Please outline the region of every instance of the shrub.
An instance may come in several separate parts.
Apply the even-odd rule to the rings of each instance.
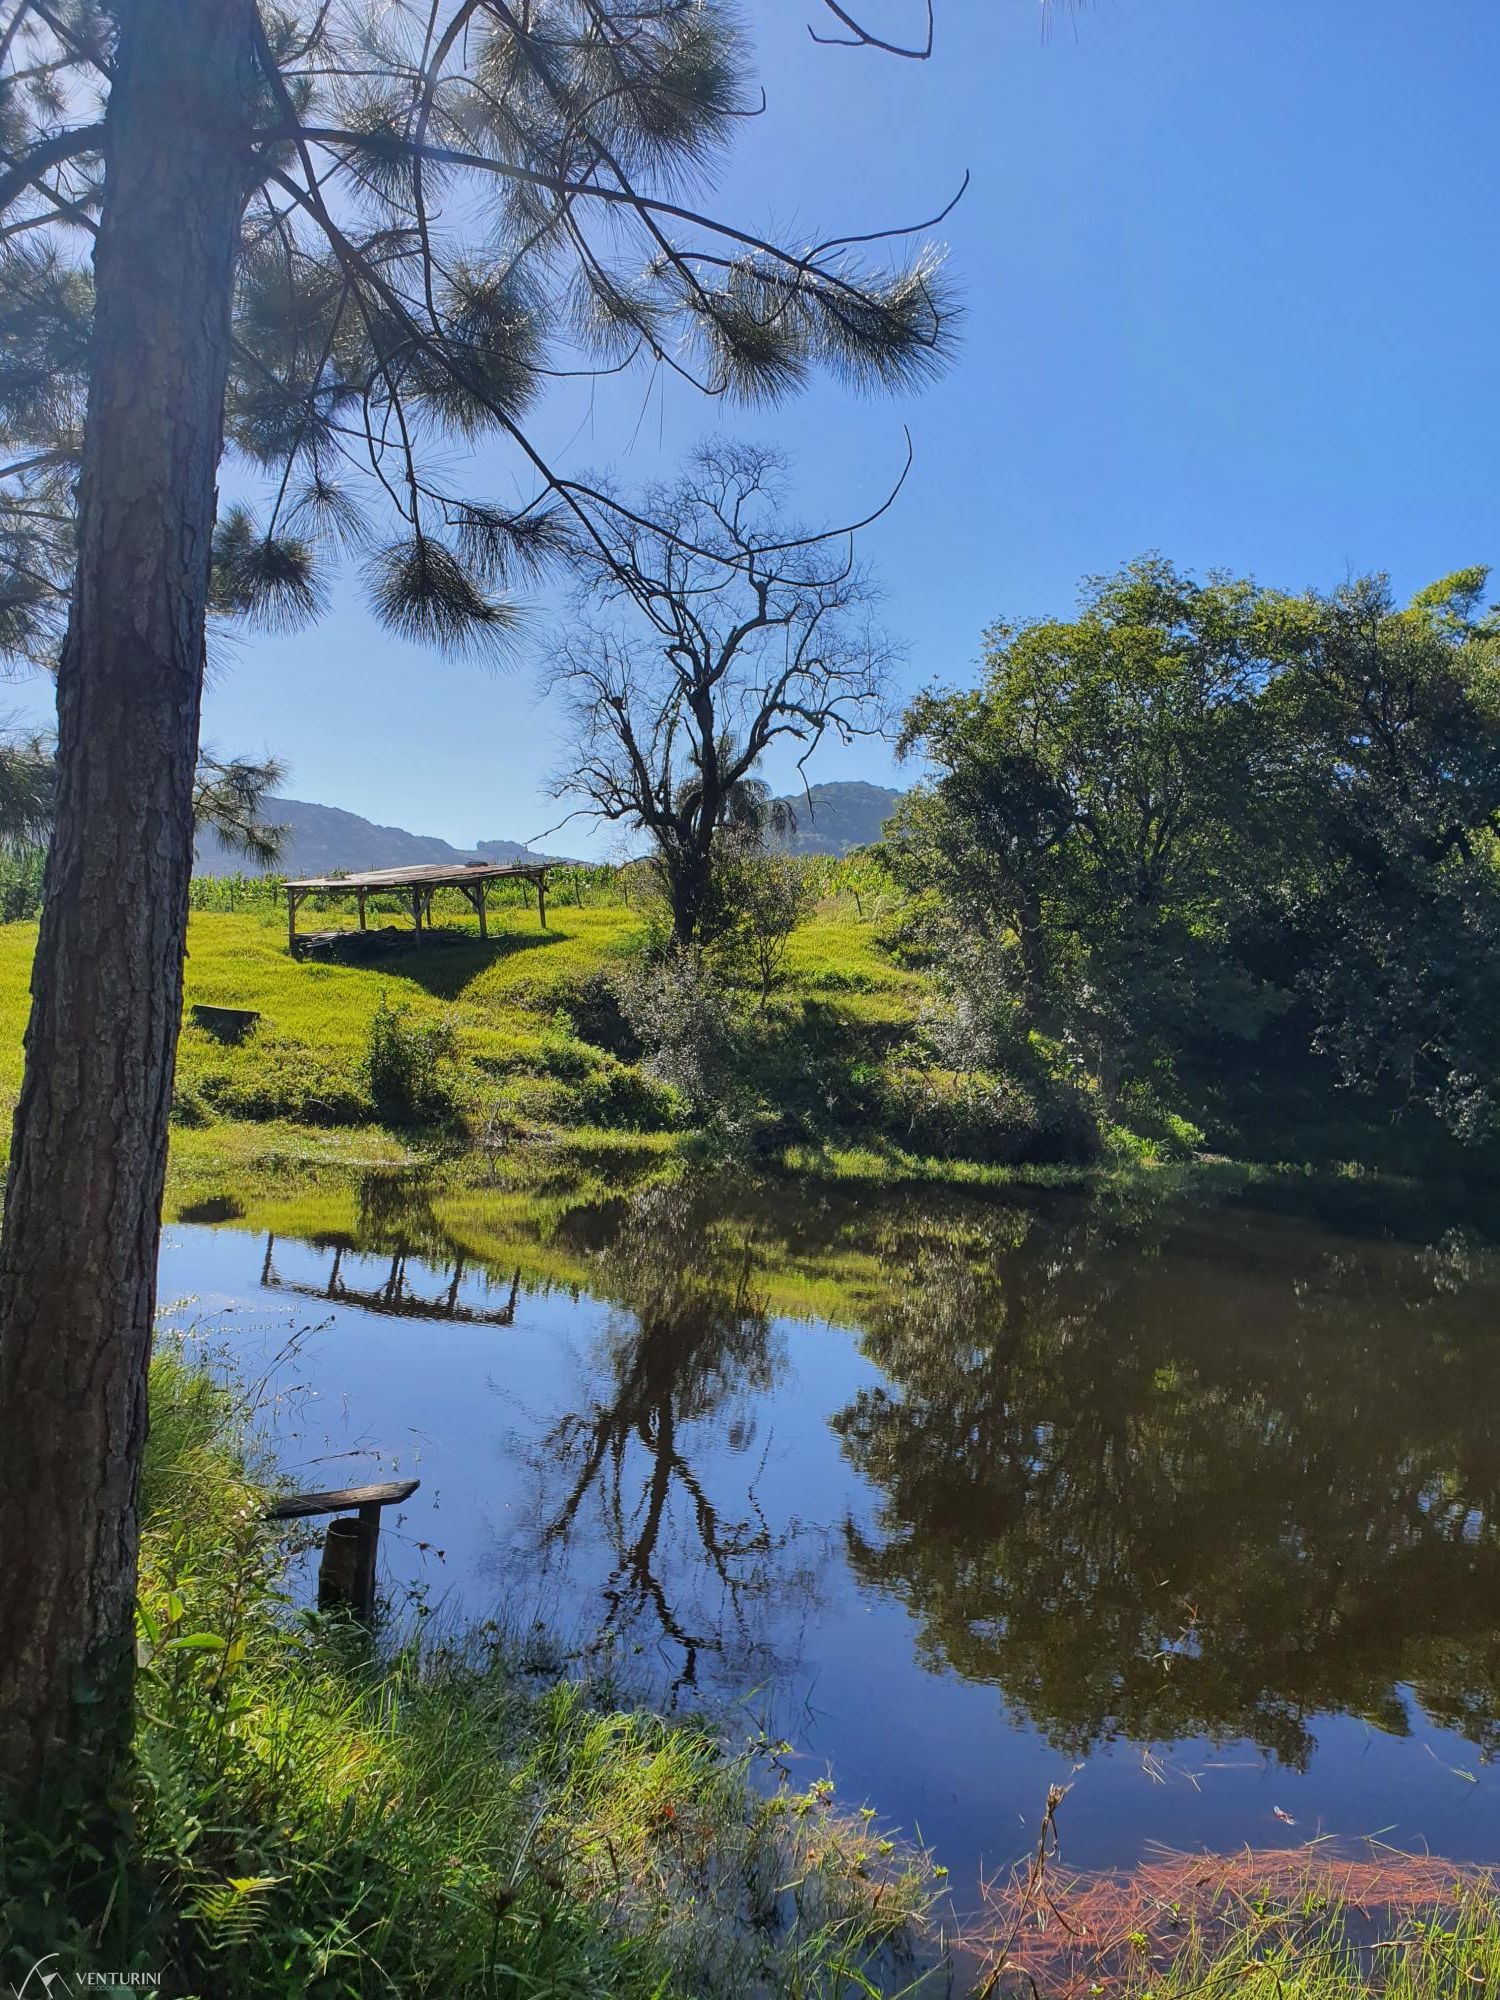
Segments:
[[[676,1088],[639,1068],[604,1059],[574,1085],[569,1094],[568,1112],[573,1123],[647,1131],[673,1130],[688,1122],[690,1107]]]
[[[814,875],[802,860],[788,855],[754,853],[733,856],[717,870],[716,884],[725,919],[719,949],[740,975],[757,984],[762,1007],[781,978],[791,934],[810,912],[814,899]]]
[[[0,922],[12,922],[35,919],[40,915],[45,856],[41,849],[0,850]]]
[[[230,1052],[200,1030],[187,1029],[182,1038],[174,1110],[178,1124],[188,1125],[206,1122],[208,1112],[251,1120],[286,1119],[310,1125],[343,1125],[367,1122],[373,1113],[365,1083],[352,1063],[295,1039],[260,1033]]]
[[[576,1035],[581,1039],[627,1062],[637,1061],[642,1053],[641,1042],[622,1008],[619,980],[614,973],[601,970],[590,973],[570,990],[563,1003]]]
[[[724,1115],[737,1093],[735,1071],[736,1040],[733,1010],[729,997],[700,947],[674,948],[643,960],[620,976],[618,988],[622,1013],[640,1042],[647,1071],[679,1094],[700,1117]]]
[[[391,1008],[383,993],[369,1026],[366,1065],[370,1096],[377,1116],[386,1123],[402,1126],[438,1123],[452,1114],[455,1099],[453,1069],[457,1042],[450,1022],[416,1020],[406,1002]]]
[[[892,1066],[880,1075],[878,1123],[890,1136],[914,1152],[941,1158],[964,1158],[1004,1165],[1087,1164],[1098,1156],[1098,1134],[1083,1102],[1072,1092],[1032,1088],[1014,1075],[997,1076],[984,1071]]]

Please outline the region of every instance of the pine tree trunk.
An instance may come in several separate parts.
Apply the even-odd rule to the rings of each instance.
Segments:
[[[253,0],[126,0],[107,116],[107,191],[95,253],[96,321],[79,508],[79,565],[59,679],[58,794],[0,1253],[0,1792],[21,1808],[66,1796],[97,1808],[109,1800],[130,1728],[137,1480],[146,1427],[146,1389],[170,1101],[180,1012],[205,616],[238,224],[249,181]]]

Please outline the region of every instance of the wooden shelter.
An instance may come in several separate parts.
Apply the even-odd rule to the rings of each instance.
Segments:
[[[521,879],[535,884],[540,924],[546,929],[546,865],[475,863],[454,866],[422,865],[325,877],[286,881],[289,950],[295,957],[298,948],[297,911],[305,897],[312,894],[351,895],[356,899],[360,932],[367,930],[367,899],[371,894],[396,893],[409,900],[415,930],[420,936],[425,926],[430,929],[432,896],[439,888],[459,888],[477,912],[480,937],[487,937],[486,899],[490,884],[498,880]]]

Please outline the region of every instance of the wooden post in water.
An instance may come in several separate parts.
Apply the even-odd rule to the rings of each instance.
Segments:
[[[406,1501],[420,1484],[416,1479],[287,1496],[269,1509],[269,1519],[284,1520],[334,1513],[325,1536],[319,1571],[319,1608],[345,1606],[363,1621],[371,1619],[374,1613],[379,1526],[382,1507]]]
[[[362,1615],[359,1600],[359,1588],[362,1574],[361,1523],[358,1517],[340,1516],[331,1521],[326,1531],[319,1571],[318,1602],[320,1609],[343,1607]]]

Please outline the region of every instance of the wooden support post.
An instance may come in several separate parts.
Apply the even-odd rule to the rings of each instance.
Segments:
[[[376,1559],[382,1509],[378,1503],[360,1506],[357,1518],[357,1594],[355,1606],[357,1615],[367,1620],[373,1616],[376,1590]]]
[[[362,889],[357,891],[358,925],[361,932],[365,932],[367,928],[367,913],[366,909],[367,897],[367,892]]]
[[[287,892],[288,932],[288,947],[290,956],[296,957],[297,943],[296,919],[301,893],[288,887]]]
[[[361,1532],[363,1509],[360,1517],[341,1516],[331,1521],[326,1531],[319,1571],[318,1592],[319,1609],[342,1607],[357,1611],[362,1564]]]
[[[331,1521],[326,1531],[319,1573],[318,1599],[320,1610],[344,1606],[365,1623],[372,1619],[375,1605],[376,1567],[381,1506],[373,1504],[360,1507],[356,1516],[341,1515]]]
[[[543,929],[547,929],[546,902],[546,882],[545,875],[538,875],[537,880],[537,887],[540,924]]]
[[[420,935],[422,928],[422,897],[420,889],[414,888],[411,892],[411,901],[415,931]]]
[[[479,935],[482,940],[487,939],[487,904],[488,882],[481,882],[476,885],[475,898],[478,917],[478,925]]]

